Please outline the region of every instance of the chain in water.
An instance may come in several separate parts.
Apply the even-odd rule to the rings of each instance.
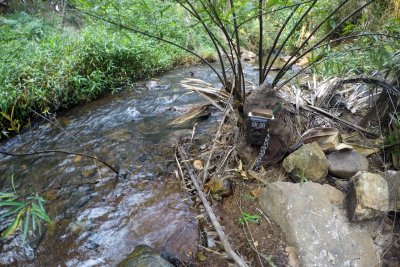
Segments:
[[[260,168],[261,162],[265,154],[269,144],[270,136],[268,132],[263,143],[263,144],[257,157],[255,164],[253,168],[253,172],[254,171],[258,172]]]

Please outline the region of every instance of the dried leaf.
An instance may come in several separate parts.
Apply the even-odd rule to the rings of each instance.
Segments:
[[[200,105],[202,106],[197,106],[180,116],[179,116],[169,123],[169,125],[175,125],[182,124],[196,117],[206,110],[208,107],[208,105]]]
[[[207,257],[203,254],[204,253],[200,251],[200,252],[197,253],[196,256],[197,261],[201,262],[207,260]]]
[[[259,195],[261,191],[261,188],[259,187],[257,188],[250,191],[250,192],[253,197],[258,198]]]
[[[339,133],[338,129],[334,128],[314,128],[307,131],[302,135],[304,140],[304,143],[308,143],[317,142],[321,147],[324,151],[333,150],[339,143]]]
[[[82,160],[82,156],[78,155],[73,159],[74,164],[75,163],[78,162]]]
[[[374,148],[366,146],[359,145],[355,144],[352,144],[354,150],[363,155],[367,157],[368,156],[372,154],[380,152],[380,148]]]
[[[203,170],[204,166],[203,168],[203,162],[200,160],[195,160],[193,163],[194,168],[196,168],[198,170]]]
[[[344,150],[353,150],[353,146],[348,144],[342,143],[338,144],[335,148],[335,150],[339,150],[337,151]]]

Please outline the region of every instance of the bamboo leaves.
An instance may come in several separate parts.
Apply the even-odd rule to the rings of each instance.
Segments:
[[[44,205],[44,199],[37,194],[33,194],[22,196],[17,194],[14,185],[13,178],[12,176],[13,192],[11,193],[0,192],[0,221],[4,222],[11,221],[1,232],[0,239],[5,239],[12,235],[22,226],[24,241],[28,237],[30,227],[34,232],[37,229],[41,230],[41,221],[44,221],[50,224],[51,220],[47,214]]]

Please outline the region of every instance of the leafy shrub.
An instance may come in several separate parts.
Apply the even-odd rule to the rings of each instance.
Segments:
[[[89,21],[82,29],[67,28],[63,29],[58,28],[60,18],[29,15],[23,11],[0,18],[0,44],[2,48],[0,52],[0,61],[4,63],[0,65],[0,111],[7,115],[14,109],[14,119],[26,124],[27,118],[32,115],[30,109],[36,110],[40,112],[53,111],[93,99],[104,93],[111,92],[115,88],[122,87],[130,81],[145,78],[166,70],[178,63],[186,60],[187,54],[175,48],[135,34],[125,32],[100,23],[93,24]],[[0,120],[1,133],[6,134],[11,129],[9,120],[2,116]],[[181,33],[177,32],[175,38],[182,38]],[[201,37],[197,37],[193,42],[198,42]]]

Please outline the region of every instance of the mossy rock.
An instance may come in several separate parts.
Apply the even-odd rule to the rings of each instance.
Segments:
[[[135,248],[127,257],[126,259],[119,263],[118,267],[174,267],[173,265],[164,259],[159,255],[150,247],[146,245],[139,245],[135,247]]]

